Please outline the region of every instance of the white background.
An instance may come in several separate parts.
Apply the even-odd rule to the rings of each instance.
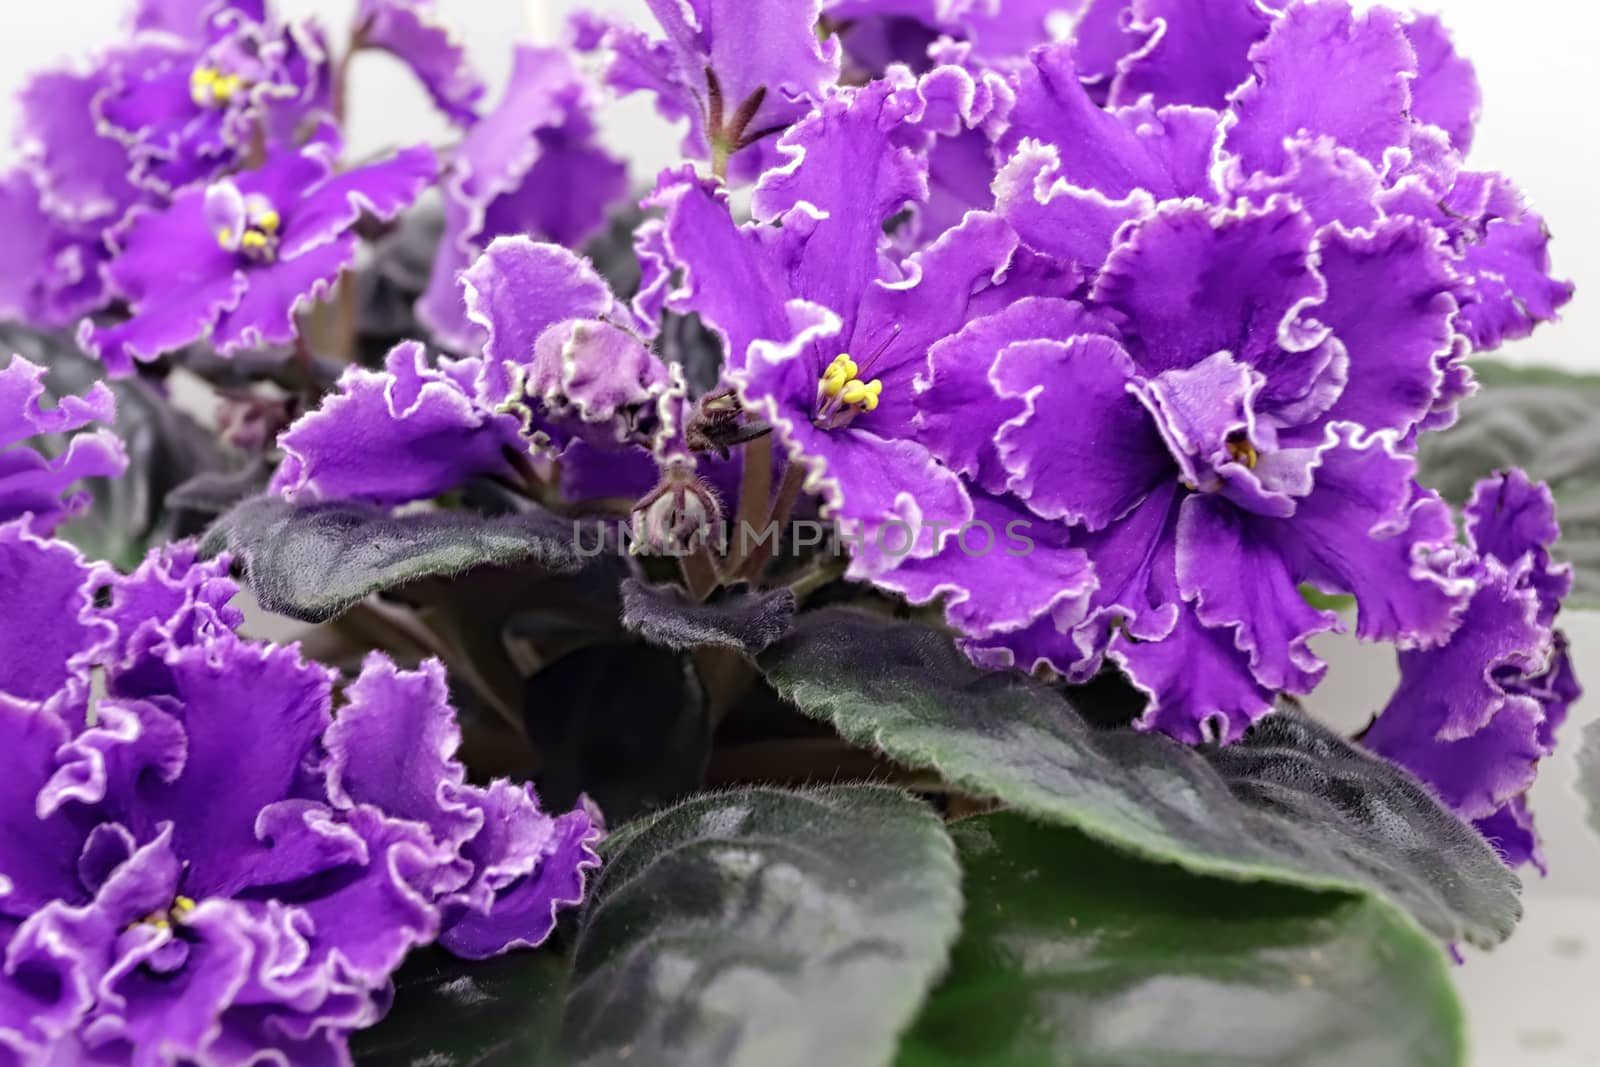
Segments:
[[[1505,350],[1504,357],[1600,372],[1600,78],[1600,9],[1590,0],[1441,0],[1427,9],[1443,12],[1462,50],[1476,62],[1486,101],[1473,158],[1474,166],[1508,171],[1529,191],[1556,237],[1553,252],[1558,273],[1579,283],[1579,296],[1562,321]],[[1526,919],[1510,943],[1489,956],[1473,954],[1456,975],[1467,1003],[1478,1067],[1600,1065],[1600,839],[1587,826],[1573,790],[1572,744],[1543,770],[1534,802],[1553,870],[1549,879],[1531,878],[1525,895]],[[30,70],[80,53],[115,36],[124,8],[118,0],[0,0],[0,99],[8,100]],[[374,55],[356,65],[352,96],[357,149],[449,137],[420,92],[388,58]],[[480,65],[499,84],[509,68],[509,47],[516,40],[555,41],[567,14],[580,5],[569,0],[440,0],[462,30]],[[1357,723],[1383,704],[1394,678],[1391,655],[1334,641],[1321,647],[1333,662],[1328,681],[1313,702],[1326,714]],[[677,132],[663,125],[640,100],[612,107],[606,133],[617,150],[637,161],[636,182],[671,161]],[[1581,677],[1600,695],[1600,613],[1567,618]],[[280,9],[323,16],[329,26],[346,26],[354,0],[281,0]],[[1580,705],[1564,739],[1575,743],[1580,726],[1600,715],[1599,696]],[[600,0],[588,6],[643,17],[640,0]]]

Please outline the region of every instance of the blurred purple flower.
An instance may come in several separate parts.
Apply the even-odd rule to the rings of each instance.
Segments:
[[[132,308],[128,320],[99,326],[86,321],[79,330],[79,341],[115,374],[129,373],[135,360],[151,360],[194,341],[206,340],[225,356],[249,347],[292,342],[297,335],[295,313],[324,295],[354,259],[359,241],[353,227],[365,215],[388,220],[410,205],[434,179],[437,163],[427,147],[409,149],[384,162],[333,174],[328,144],[319,142],[298,151],[279,154],[257,169],[182,192],[167,209],[136,211],[120,238],[118,254],[106,270],[114,289]]]

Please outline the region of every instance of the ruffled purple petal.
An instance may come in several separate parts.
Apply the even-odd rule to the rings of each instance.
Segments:
[[[294,258],[281,259],[249,268],[246,285],[237,302],[218,313],[209,338],[217,352],[225,355],[268,345],[285,345],[294,342],[299,334],[297,319],[300,312],[329,296],[341,272],[355,261],[358,241],[353,234],[340,234],[330,242],[311,247]]]
[[[1417,59],[1398,14],[1378,7],[1357,15],[1344,0],[1317,3],[1299,3],[1288,6],[1267,37],[1249,52],[1255,74],[1233,97],[1234,122],[1225,137],[1225,150],[1238,156],[1247,170],[1282,173],[1287,161],[1284,140],[1303,134],[1326,135],[1380,167],[1389,148],[1408,144],[1412,98],[1408,85],[1417,68]]]
[[[1528,336],[1539,323],[1556,320],[1560,308],[1570,301],[1575,291],[1573,284],[1550,277],[1549,233],[1541,216],[1529,211],[1516,218],[1496,218],[1489,222],[1482,240],[1467,244],[1461,258],[1461,269],[1470,282],[1458,295],[1463,305],[1457,323],[1479,352],[1493,350],[1505,342]]]
[[[459,796],[465,781],[465,770],[454,756],[462,738],[450,706],[443,669],[434,661],[425,662],[418,671],[400,671],[387,657],[375,652],[367,657],[360,676],[346,691],[348,703],[323,736],[329,757],[325,768],[329,796],[336,807],[373,806],[390,815],[427,825],[438,841],[459,843],[481,825]]]
[[[62,542],[42,540],[30,530],[26,519],[0,525],[0,654],[0,706],[63,714],[80,710],[88,695],[90,665],[114,638],[114,631],[90,611],[93,593],[90,568],[79,552]]]
[[[1177,478],[1178,469],[1146,411],[1128,389],[1134,368],[1128,354],[1110,337],[1090,336],[1064,341],[1016,341],[999,352],[989,376],[1000,395],[1020,401],[1024,411],[1002,426],[994,442],[1008,477],[1006,486],[1043,518],[1064,520],[1097,531],[1139,505],[1160,480]],[[1078,415],[1065,421],[1058,414],[1070,408]]]
[[[1023,396],[1039,383],[1021,382],[1022,395],[1011,395],[997,388],[989,373],[998,355],[1013,342],[1040,340],[1066,341],[1078,335],[1110,333],[1110,327],[1085,306],[1057,298],[1029,296],[1016,300],[995,313],[974,319],[958,331],[938,340],[927,350],[927,371],[916,379],[914,397],[916,434],[946,465],[990,493],[1003,493],[1009,476],[996,445],[1003,425],[1023,415],[1026,405]]]
[[[1415,460],[1396,452],[1393,438],[1380,434],[1363,438],[1359,428],[1348,424],[1330,426],[1316,466],[1314,490],[1298,500],[1292,518],[1252,520],[1264,528],[1258,535],[1276,540],[1298,579],[1329,593],[1350,593],[1358,603],[1356,634],[1364,640],[1394,640],[1403,648],[1436,645],[1451,633],[1473,584],[1470,578],[1455,574],[1452,565],[1455,531],[1450,509],[1436,495],[1413,484]]]
[[[581,902],[587,874],[600,864],[594,850],[603,833],[583,807],[555,818],[541,812],[530,788],[500,780],[485,789],[468,788],[461,798],[481,815],[482,828],[462,851],[476,869],[473,881],[448,900],[446,925],[439,936],[440,944],[455,955],[470,959],[482,959],[511,949],[536,947],[544,942],[555,927],[557,911]]]
[[[518,417],[483,406],[472,391],[479,361],[445,362],[432,368],[422,344],[408,341],[389,353],[382,372],[353,367],[345,371],[336,388],[316,410],[303,416],[278,439],[285,456],[271,486],[292,500],[361,499],[392,505],[429,497],[461,485],[474,476],[512,473],[503,452],[522,453],[528,448]]]
[[[1405,34],[1417,56],[1417,74],[1410,84],[1411,116],[1417,120],[1443,129],[1449,136],[1453,147],[1464,156],[1469,151],[1482,104],[1481,92],[1472,64],[1457,53],[1441,18],[1437,15],[1418,14],[1404,24]]]
[[[135,360],[148,361],[202,338],[224,310],[236,306],[250,285],[234,254],[221,246],[207,225],[204,190],[190,190],[163,211],[136,212],[120,243],[120,252],[107,268],[107,276],[116,292],[131,304],[134,313],[126,322],[98,327],[87,321],[79,328],[79,341],[87,351],[103,360],[112,374],[129,374]]]
[[[14,356],[0,373],[0,524],[26,515],[32,532],[45,536],[87,504],[87,493],[72,491],[79,479],[120,476],[128,463],[121,441],[108,429],[72,435],[63,453],[48,459],[25,443],[29,437],[69,434],[95,422],[110,422],[115,416],[115,401],[106,386],[97,382],[82,398],[66,396],[54,410],[42,408],[44,368]]]
[[[758,220],[784,219],[784,226],[804,226],[805,252],[789,269],[789,292],[837,311],[844,319],[844,337],[855,334],[854,310],[871,284],[883,275],[879,252],[885,221],[907,203],[927,199],[925,163],[912,150],[894,144],[891,134],[901,104],[888,81],[878,81],[860,89],[839,91],[783,137],[778,146],[788,163],[765,174],[755,189],[751,206]]]
[[[1466,534],[1479,553],[1496,559],[1509,569],[1525,564],[1527,581],[1538,593],[1540,623],[1549,626],[1573,585],[1574,577],[1570,564],[1554,565],[1548,552],[1560,536],[1554,499],[1547,485],[1531,481],[1523,471],[1511,469],[1479,482],[1464,509]]]
[[[365,47],[385,50],[411,69],[440,110],[457,123],[466,124],[476,119],[476,106],[486,90],[483,79],[471,64],[465,45],[440,19],[433,0],[362,0],[357,13],[358,36]]]
[[[609,287],[587,260],[557,245],[537,242],[527,237],[501,237],[492,244],[463,277],[467,315],[481,333],[484,358],[479,395],[496,404],[516,394],[513,368],[531,365],[540,335],[559,322],[576,319],[601,319],[616,310],[625,322],[626,311],[617,303]]]
[[[1324,286],[1310,264],[1313,232],[1310,220],[1285,198],[1260,207],[1247,206],[1236,212],[1222,212],[1191,201],[1164,206],[1157,215],[1140,225],[1113,254],[1095,288],[1095,299],[1127,316],[1128,348],[1141,372],[1148,375],[1192,365],[1222,350],[1244,363],[1279,363],[1276,353],[1296,354],[1296,379],[1306,378],[1323,364],[1311,352],[1325,334],[1302,321],[1301,312],[1324,295]],[[1285,368],[1274,366],[1268,375],[1272,391]]]
[[[1268,34],[1277,12],[1259,0],[1139,0],[1133,6],[1133,32],[1149,35],[1141,49],[1123,59],[1111,88],[1110,101],[1113,105],[1135,103],[1148,94],[1157,105],[1188,104],[1214,108],[1224,107],[1229,95],[1250,77],[1249,49]]]
[[[998,648],[993,639],[1025,629],[1044,618],[1061,634],[1081,621],[1096,580],[1085,552],[1070,545],[1069,530],[1062,524],[1044,521],[1014,500],[974,495],[972,522],[959,530],[937,557],[907,560],[877,579],[877,583],[921,604],[943,596],[947,619],[962,634],[963,644],[979,658],[1000,667],[987,652]],[[1015,664],[1029,670],[1034,664],[1026,662]]]
[[[788,336],[789,324],[785,303],[792,291],[785,266],[801,256],[810,229],[798,218],[781,228],[736,224],[724,193],[715,183],[697,178],[691,168],[663,173],[658,191],[645,204],[666,209],[665,225],[656,239],[657,252],[683,273],[677,286],[661,298],[663,306],[681,313],[694,312],[724,340],[728,369],[735,370],[742,366],[752,343],[759,339],[774,340]],[[834,225],[850,226],[850,219],[837,219]],[[656,281],[664,289],[665,274]]]
[[[350,230],[364,215],[387,222],[413,204],[422,191],[432,184],[437,175],[437,161],[431,148],[421,145],[398,152],[389,160],[343,172],[306,193],[285,215],[285,236],[279,255],[289,261],[309,250],[333,241]]]
[[[604,223],[607,209],[627,194],[626,166],[598,144],[593,115],[598,106],[595,95],[565,50],[519,46],[515,53],[510,81],[502,101],[471,128],[447,165],[444,180],[446,230],[430,283],[418,306],[420,316],[453,348],[466,350],[473,341],[457,278],[497,237],[529,234],[574,247],[584,242]]]

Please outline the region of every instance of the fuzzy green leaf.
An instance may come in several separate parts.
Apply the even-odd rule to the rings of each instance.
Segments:
[[[1463,1024],[1442,951],[1398,910],[1378,899],[1200,877],[1118,854],[1073,831],[1041,825],[1009,813],[969,819],[951,828],[965,868],[966,920],[948,972],[903,1044],[898,1067],[1032,1067],[1043,1064],[1107,1067],[1451,1067],[1464,1062]]]
[[[1073,827],[1103,842],[1147,859],[1176,864],[1196,873],[1322,889],[1380,893],[1400,904],[1443,940],[1492,945],[1508,935],[1520,914],[1517,881],[1483,840],[1399,768],[1357,748],[1287,705],[1232,746],[1192,748],[1154,734],[1091,727],[1058,692],[1018,674],[979,671],[942,634],[922,626],[838,608],[801,615],[791,635],[757,657],[771,684],[802,711],[831,723],[846,739],[875,746],[903,765],[934,770],[972,794],[995,797],[1042,820]]]

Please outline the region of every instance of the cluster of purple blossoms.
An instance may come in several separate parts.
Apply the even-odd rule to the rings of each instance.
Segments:
[[[1434,728],[1400,694],[1371,743],[1430,779],[1416,741],[1512,744],[1507,708],[1539,726],[1543,752],[1573,687],[1548,602],[1532,632],[1484,616],[1485,592],[1547,544],[1458,543],[1452,508],[1415,480],[1418,436],[1448,426],[1474,385],[1467,358],[1554,317],[1572,288],[1550,277],[1544,222],[1507,178],[1467,167],[1479,91],[1437,20],[1323,0],[1285,4],[1183,0],[1000,5],[855,2],[817,6],[698,0],[652,5],[664,37],[586,17],[575,25],[578,46],[609,56],[608,85],[653,94],[664,117],[687,120],[686,152],[711,166],[663,172],[636,240],[644,277],[630,308],[569,252],[523,239],[493,245],[460,281],[481,355],[430,364],[414,346],[396,351],[385,372],[350,370],[336,395],[285,435],[277,488],[296,500],[348,496],[389,503],[427,498],[470,477],[560,463],[563,487],[651,485],[638,462],[653,453],[669,488],[695,460],[681,434],[695,410],[651,347],[663,313],[696,314],[723,342],[722,387],[781,441],[780,459],[853,539],[850,575],[921,603],[939,600],[975,662],[1085,680],[1114,663],[1149,697],[1140,725],[1189,742],[1236,740],[1283,695],[1311,692],[1326,671],[1310,642],[1347,624],[1305,592],[1353,596],[1357,636],[1398,646],[1408,675],[1485,652],[1476,628],[1519,653],[1518,669],[1560,696],[1481,699],[1478,719]],[[1531,855],[1519,798],[1532,771],[1525,728],[1518,733],[1520,776],[1446,794],[1516,861]],[[1022,556],[970,547],[1017,522],[1033,547]],[[728,183],[752,182],[747,219],[736,214]],[[709,487],[729,479],[704,449],[697,458]],[[909,550],[885,552],[882,532],[911,530]]]
[[[435,942],[473,960],[545,941],[558,909],[579,902],[600,830],[585,810],[549,817],[526,785],[469,785],[454,753],[460,739],[441,667],[432,660],[409,672],[376,653],[340,692],[336,672],[304,660],[298,649],[243,640],[227,557],[200,563],[187,543],[156,550],[129,576],[84,561],[72,547],[37,536],[40,515],[26,509],[0,527],[0,713],[7,741],[0,796],[0,1063],[348,1063],[347,1037],[382,1017],[392,996],[391,975],[413,947]],[[15,514],[11,478],[0,476],[0,518]]]
[[[39,327],[80,326],[80,342],[116,375],[199,341],[221,354],[302,344],[299,318],[329,294],[356,259],[362,236],[382,229],[437,181],[445,197],[447,224],[438,279],[419,310],[443,342],[464,348],[472,343],[453,276],[499,235],[527,233],[573,245],[593,235],[625,188],[625,168],[595,142],[595,95],[562,51],[522,49],[503,103],[482,112],[486,88],[462,47],[426,0],[361,0],[344,54],[335,56],[319,23],[279,19],[264,0],[138,0],[128,38],[73,68],[38,74],[21,93],[20,165],[0,179],[0,214],[14,238],[0,262],[0,312]],[[440,157],[422,145],[364,167],[342,165],[345,80],[351,56],[366,50],[385,50],[409,67],[445,117],[465,131],[462,141]]]
[[[226,357],[260,348],[310,362],[307,318],[329,306],[362,247],[437,186],[444,233],[416,314],[428,333],[366,366],[353,354],[335,386],[277,438],[270,492],[290,500],[416,506],[484,477],[559,496],[567,506],[630,500],[645,541],[676,540],[733,512],[780,521],[811,506],[851,543],[847,579],[939,610],[974,663],[1079,683],[1120,670],[1146,698],[1137,726],[1192,743],[1228,743],[1326,673],[1313,639],[1346,628],[1399,649],[1402,684],[1362,741],[1425,782],[1515,863],[1542,863],[1525,796],[1578,690],[1556,618],[1572,579],[1549,555],[1558,532],[1550,493],[1513,470],[1481,483],[1464,516],[1416,480],[1418,439],[1448,426],[1475,385],[1468,359],[1555,317],[1572,289],[1551,276],[1544,222],[1508,178],[1467,166],[1479,90],[1437,20],[1322,0],[648,0],[660,34],[589,15],[573,22],[571,49],[523,47],[496,103],[429,0],[361,0],[342,56],[316,24],[282,21],[260,0],[139,0],[128,37],[80,67],[38,75],[23,92],[19,166],[0,178],[0,213],[14,239],[0,259],[0,314],[75,334],[117,376],[198,343]],[[347,1037],[386,1011],[392,974],[413,947],[434,942],[472,959],[545,940],[558,907],[578,902],[600,830],[586,809],[551,818],[523,785],[468,785],[441,666],[408,671],[375,654],[350,681],[286,648],[243,639],[226,557],[202,562],[187,542],[156,550],[129,576],[47,538],[85,503],[80,479],[116,476],[125,463],[104,385],[45,409],[41,369],[16,357],[0,370],[0,708],[10,740],[0,787],[0,1063],[89,1062],[348,1062]],[[600,90],[572,53],[598,62],[604,88],[651,95],[663,119],[683,124],[685,163],[660,173],[635,234],[638,286],[621,293],[578,251],[628,198],[627,171],[598,141]],[[416,146],[359,166],[342,162],[346,61],[364,48],[398,57],[462,136],[448,150]],[[709,385],[676,356],[676,330],[692,317],[712,335],[719,358]],[[735,553],[706,565],[727,585],[759,576],[771,555]],[[1354,599],[1354,620],[1314,605],[1330,594]]]

